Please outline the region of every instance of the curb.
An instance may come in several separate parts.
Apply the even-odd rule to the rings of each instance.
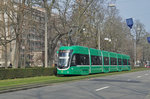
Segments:
[[[27,85],[23,85],[16,87],[12,87],[0,90],[0,94],[5,93],[17,91],[30,89],[42,87],[51,85],[49,84],[45,84],[47,83],[43,84],[33,84]]]

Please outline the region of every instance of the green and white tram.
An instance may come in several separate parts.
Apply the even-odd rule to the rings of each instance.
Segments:
[[[97,73],[101,73],[104,72],[104,73],[116,71],[131,70],[130,61],[129,63],[130,57],[130,56],[122,54],[120,54],[112,52],[104,51],[91,48],[89,48],[81,46],[61,46],[58,53],[58,57],[57,74],[60,75],[85,75]]]

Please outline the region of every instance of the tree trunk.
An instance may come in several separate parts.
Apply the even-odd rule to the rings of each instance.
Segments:
[[[15,54],[15,58],[14,62],[15,68],[19,67],[20,63],[20,57],[21,43],[22,31],[24,19],[24,16],[25,2],[27,0],[23,0],[19,2],[22,4],[18,7],[17,18],[17,22],[18,24],[16,28],[17,32],[16,30],[16,47]]]
[[[16,45],[15,54],[14,58],[15,56],[14,61],[13,65],[14,63],[14,68],[18,68],[19,67],[19,63],[20,51],[20,46],[19,48],[20,45],[19,40],[19,36],[16,40]]]
[[[48,54],[49,52],[48,57],[49,61],[47,62],[49,62],[49,66],[52,66],[53,64],[53,62],[55,53],[56,52],[52,49],[47,51],[49,51]]]
[[[7,68],[8,64],[6,63],[8,63],[7,50],[7,43],[5,46],[5,52],[4,50],[5,56],[5,68]]]
[[[2,9],[2,15],[3,29],[3,36],[4,40],[3,44],[5,51],[4,49],[4,54],[5,64],[4,62],[5,68],[7,68],[8,59],[7,56],[7,35],[6,28],[8,28],[6,25],[6,20],[4,14],[5,16],[5,13]],[[4,1],[2,1],[2,4],[4,4]]]

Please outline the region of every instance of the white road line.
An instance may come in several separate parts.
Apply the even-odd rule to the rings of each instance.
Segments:
[[[137,76],[137,78],[141,78],[143,76]]]
[[[131,79],[126,80],[129,81],[131,81]]]
[[[109,88],[111,86],[107,86],[103,87],[95,90],[98,91]]]
[[[145,74],[146,76],[150,74]]]

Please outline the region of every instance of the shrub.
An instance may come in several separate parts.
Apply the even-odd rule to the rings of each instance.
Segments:
[[[4,79],[8,79],[21,78],[33,77],[40,76],[49,76],[54,75],[54,72],[55,68],[46,68],[40,67],[42,68],[27,68],[23,69],[21,68],[15,69],[11,68],[5,69],[0,69],[0,80]]]

